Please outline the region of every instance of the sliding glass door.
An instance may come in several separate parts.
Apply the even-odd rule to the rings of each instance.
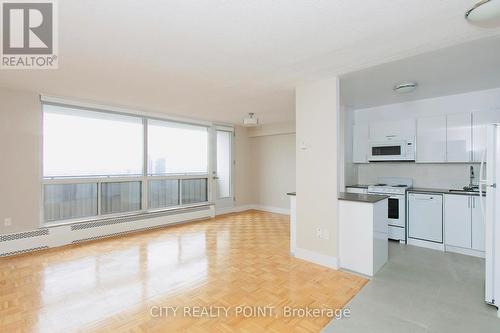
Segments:
[[[214,163],[212,174],[214,202],[217,210],[233,207],[234,203],[233,184],[233,168],[234,164],[233,149],[233,128],[219,126],[215,126],[214,131],[215,149],[215,158],[213,158]]]

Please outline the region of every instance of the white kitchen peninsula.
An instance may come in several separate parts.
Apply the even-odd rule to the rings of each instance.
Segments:
[[[339,201],[339,249],[340,267],[344,269],[372,277],[388,261],[388,220],[387,216],[388,204],[388,196],[382,195],[376,195],[347,193],[341,192],[338,197]]]

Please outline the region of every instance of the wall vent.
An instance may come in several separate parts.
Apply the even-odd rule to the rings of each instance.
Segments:
[[[84,242],[102,239],[107,238],[124,235],[132,233],[136,233],[138,232],[164,228],[172,225],[176,223],[171,223],[173,224],[170,224],[155,226],[137,229],[127,231],[108,234],[85,238],[72,241],[72,244],[76,244]],[[181,223],[185,223],[190,221],[185,221]]]
[[[40,230],[18,233],[0,236],[0,242],[4,242],[22,239],[49,235],[49,229],[40,229]]]
[[[33,248],[20,250],[6,253],[0,253],[0,257],[4,257],[16,255],[32,252],[42,250],[49,249],[49,246],[40,246],[42,247],[37,247]]]
[[[108,219],[77,224],[71,226],[67,225],[56,226],[49,228],[42,229],[5,235],[0,235],[0,257],[4,257],[57,247],[68,244],[77,244],[83,242],[124,235],[136,232],[152,230],[183,223],[203,220],[210,216],[212,210],[211,205],[202,205],[194,207],[189,207],[173,210]],[[187,215],[177,217],[154,220],[152,219],[164,216],[181,214],[183,213]]]
[[[207,210],[209,209],[209,206],[204,206],[200,207],[188,208],[183,209],[179,209],[168,211],[159,212],[143,214],[124,217],[113,218],[86,223],[75,224],[71,226],[71,231],[74,231],[88,229],[106,226],[122,223],[130,222],[134,221],[139,220],[149,219],[163,216],[174,215],[181,213],[186,213]],[[142,230],[141,228],[136,230]]]

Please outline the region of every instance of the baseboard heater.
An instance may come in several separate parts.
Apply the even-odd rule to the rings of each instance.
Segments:
[[[72,244],[76,244],[99,239],[123,235],[135,232],[155,229],[175,224],[184,223],[209,218],[215,216],[215,210],[213,205],[206,205],[159,212],[98,220],[94,221],[48,227],[31,231],[9,234],[0,236],[0,257],[4,257]]]

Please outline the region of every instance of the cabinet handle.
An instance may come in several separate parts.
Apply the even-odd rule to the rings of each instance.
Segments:
[[[476,208],[475,197],[472,197],[473,206],[474,210]]]
[[[468,197],[468,208],[472,208],[470,206],[470,199],[472,198]]]

